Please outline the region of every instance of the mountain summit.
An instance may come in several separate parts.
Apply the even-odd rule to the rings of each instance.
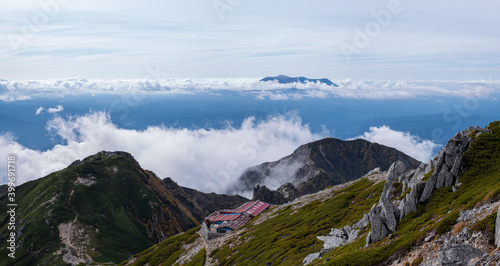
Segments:
[[[318,82],[323,83],[327,85],[338,87],[339,86],[333,83],[333,82],[326,78],[318,79],[311,79],[304,77],[301,76],[297,77],[291,77],[284,75],[279,75],[275,77],[266,77],[260,80],[265,82],[268,81],[277,81],[281,84],[285,84],[296,83],[296,82],[301,83],[313,82],[314,83]]]

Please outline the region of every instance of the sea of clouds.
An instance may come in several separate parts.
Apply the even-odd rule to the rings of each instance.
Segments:
[[[355,80],[349,79],[333,81],[338,87],[315,82],[283,84],[273,81],[264,82],[257,79],[219,79],[215,78],[205,79],[180,79],[176,78],[158,79],[126,79],[110,80],[79,78],[56,80],[35,80],[21,81],[0,79],[0,100],[7,101],[25,100],[40,97],[57,97],[67,95],[114,94],[152,94],[156,93],[169,94],[191,94],[201,92],[207,92],[234,91],[255,96],[260,99],[282,100],[299,99],[306,97],[316,98],[337,97],[359,99],[408,99],[431,95],[459,97],[463,98],[480,97],[493,94],[500,93],[500,81],[395,81]],[[294,88],[293,92],[288,90]]]
[[[57,115],[47,123],[47,130],[55,136],[62,138],[63,142],[48,150],[42,151],[30,149],[17,142],[14,136],[7,134],[0,135],[0,159],[12,155],[17,156],[17,185],[42,177],[56,171],[61,170],[77,159],[82,159],[103,150],[112,151],[125,151],[131,153],[145,169],[153,170],[160,178],[171,177],[181,185],[207,192],[225,193],[234,183],[246,168],[266,162],[277,160],[292,153],[300,145],[329,136],[329,131],[316,134],[312,133],[308,125],[303,123],[299,116],[292,114],[271,116],[259,122],[253,117],[246,118],[241,125],[233,126],[229,125],[222,129],[192,129],[152,126],[144,130],[121,129],[112,123],[109,114],[102,112],[92,112],[85,115],[61,117]],[[395,131],[385,127],[374,128],[360,137],[402,150],[409,155],[423,161],[430,159],[437,145],[429,141],[420,139],[407,133]],[[6,164],[0,164],[0,179],[6,181]]]

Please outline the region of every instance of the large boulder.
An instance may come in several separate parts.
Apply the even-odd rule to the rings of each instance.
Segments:
[[[386,227],[384,220],[382,216],[376,212],[371,216],[371,221],[372,229],[369,243],[377,242],[381,240],[387,236],[388,234],[388,230]]]
[[[397,209],[391,202],[387,197],[382,196],[380,200],[382,207],[382,213],[385,218],[385,222],[387,227],[391,232],[395,232],[397,227],[396,212],[395,210]]]
[[[482,251],[471,246],[466,244],[461,244],[463,245],[454,246],[448,249],[446,249],[439,253],[437,257],[437,265],[468,265],[469,261],[483,255]]]
[[[449,170],[448,166],[445,164],[444,164],[439,172],[435,186],[436,189],[438,189],[444,186],[446,178],[446,176]]]
[[[426,183],[425,187],[420,198],[420,202],[424,202],[428,200],[430,197],[437,181],[438,175],[436,171],[435,170]]]

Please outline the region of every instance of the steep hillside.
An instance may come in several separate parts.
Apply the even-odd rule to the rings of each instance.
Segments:
[[[387,172],[373,172],[360,179],[326,189],[317,193],[300,197],[292,202],[277,206],[257,217],[241,229],[222,237],[207,241],[193,240],[178,247],[169,245],[170,261],[185,265],[205,254],[205,262],[211,265],[298,265],[306,263],[313,265],[465,265],[493,265],[500,260],[500,252],[493,243],[500,240],[500,235],[494,227],[500,200],[500,122],[493,122],[484,130],[471,128],[452,138],[436,158],[427,164],[423,164],[414,170],[408,170],[402,161],[393,163]],[[175,240],[168,240],[136,256],[133,260],[123,264],[142,265],[148,263],[158,265],[163,261],[152,251],[166,249],[166,244]],[[395,215],[394,225],[391,221],[390,214]]]
[[[18,233],[16,259],[7,258],[7,250],[1,249],[0,254],[4,259],[0,260],[0,265],[62,265],[70,263],[109,262],[119,262],[169,237],[197,226],[207,212],[214,211],[220,207],[212,200],[218,200],[219,195],[207,194],[182,188],[170,180],[168,186],[152,172],[143,170],[131,155],[123,152],[101,152],[82,161],[76,161],[67,168],[43,178],[22,185],[16,188],[16,196],[18,207],[16,211],[17,218],[16,233]],[[7,213],[3,211],[0,215],[0,241],[5,242],[10,231],[7,230]],[[222,206],[237,206],[245,200],[240,197],[221,196],[227,201]],[[4,195],[0,200],[1,206],[6,206],[7,199]],[[193,198],[207,201],[208,206],[201,204]]]
[[[359,178],[372,169],[379,168],[383,171],[387,170],[393,162],[400,160],[411,168],[415,168],[421,163],[396,149],[363,140],[344,141],[333,138],[328,138],[300,146],[294,153],[275,162],[266,163],[247,169],[239,178],[238,185],[233,188],[233,192],[238,192],[254,190],[253,198],[276,204],[284,203],[294,199],[299,196],[319,191],[333,185],[341,184]],[[275,192],[270,190],[278,188]]]

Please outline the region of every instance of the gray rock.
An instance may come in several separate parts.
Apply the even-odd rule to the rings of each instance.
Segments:
[[[419,182],[415,184],[415,188],[418,190],[416,190],[417,194],[416,193],[417,197],[415,198],[420,199],[421,196],[425,188],[426,184],[427,183],[423,181],[419,181]]]
[[[367,235],[365,240],[366,242],[366,243],[365,247],[372,243],[371,237],[372,233],[371,230]]]
[[[446,154],[445,157],[444,165],[445,165],[449,168],[451,168],[452,167],[455,160],[456,155],[457,157],[458,152],[458,148],[457,146],[457,151],[454,155],[450,155]]]
[[[431,159],[429,163],[430,164],[426,164],[428,165],[426,166],[424,175],[429,172],[436,167],[437,161],[436,161],[432,159]],[[423,178],[423,175],[422,176]]]
[[[438,174],[444,164],[445,158],[445,154],[443,149],[442,149],[439,154],[438,160],[436,164],[436,167],[434,169],[434,173]]]
[[[460,145],[461,146],[463,151],[467,150],[472,139],[470,136],[466,135],[462,138]],[[477,135],[476,136],[477,138]]]
[[[449,248],[444,250],[439,253],[437,257],[437,261],[438,265],[468,265],[469,261],[483,255],[482,251],[471,246],[466,244],[464,245],[460,245]]]
[[[303,264],[306,265],[307,265],[313,262],[314,260],[319,258],[320,257],[320,253],[313,253],[306,256],[307,257],[303,260]]]
[[[357,237],[360,231],[361,230],[353,230],[349,232],[348,237],[346,244],[353,242]]]
[[[421,163],[419,167],[415,170],[415,172],[410,181],[414,182],[422,179],[426,172],[426,169],[428,165],[424,163]]]
[[[415,183],[412,187],[411,191],[408,195],[407,193],[406,199],[404,203],[400,208],[400,212],[399,221],[400,221],[409,213],[416,210],[418,198],[417,195],[418,193],[418,189],[416,184]]]
[[[438,175],[436,171],[430,176],[430,177],[428,181],[426,182],[425,187],[422,193],[420,198],[420,202],[424,202],[429,199],[436,184]]]
[[[354,228],[361,229],[365,227],[370,223],[370,219],[368,215],[365,213],[362,219],[357,222],[353,227]]]
[[[380,201],[382,204],[383,216],[385,217],[386,221],[387,228],[392,232],[396,232],[397,223],[395,209],[397,209],[390,201],[389,199],[385,197],[381,197]]]
[[[495,228],[495,245],[498,247],[500,247],[500,207],[499,207],[496,219]]]
[[[394,162],[389,169],[388,172],[387,180],[396,181],[400,175],[404,174],[407,168],[405,164],[402,162],[398,160],[399,161]]]
[[[463,159],[463,154],[462,152],[456,155],[454,163],[451,170],[451,172],[452,174],[457,177],[459,176],[459,172],[461,168]]]
[[[323,247],[325,249],[332,249],[340,246],[346,243],[347,241],[347,235],[346,238],[334,236],[317,236],[318,239],[324,242]]]
[[[381,217],[379,213],[374,213],[371,219],[372,230],[371,232],[370,239],[369,243],[377,242],[381,240],[387,236],[388,234],[388,229],[387,229],[382,216]]]
[[[446,172],[446,177],[444,186],[447,187],[452,186],[454,183],[454,178],[455,178],[453,174],[449,172]]]
[[[347,239],[347,232],[345,230],[336,228],[335,228],[331,229],[331,230],[329,234],[329,236],[335,236],[341,238]]]
[[[437,180],[435,186],[436,189],[443,187],[446,179],[446,175],[449,170],[448,166],[444,164],[441,169],[438,175]]]

